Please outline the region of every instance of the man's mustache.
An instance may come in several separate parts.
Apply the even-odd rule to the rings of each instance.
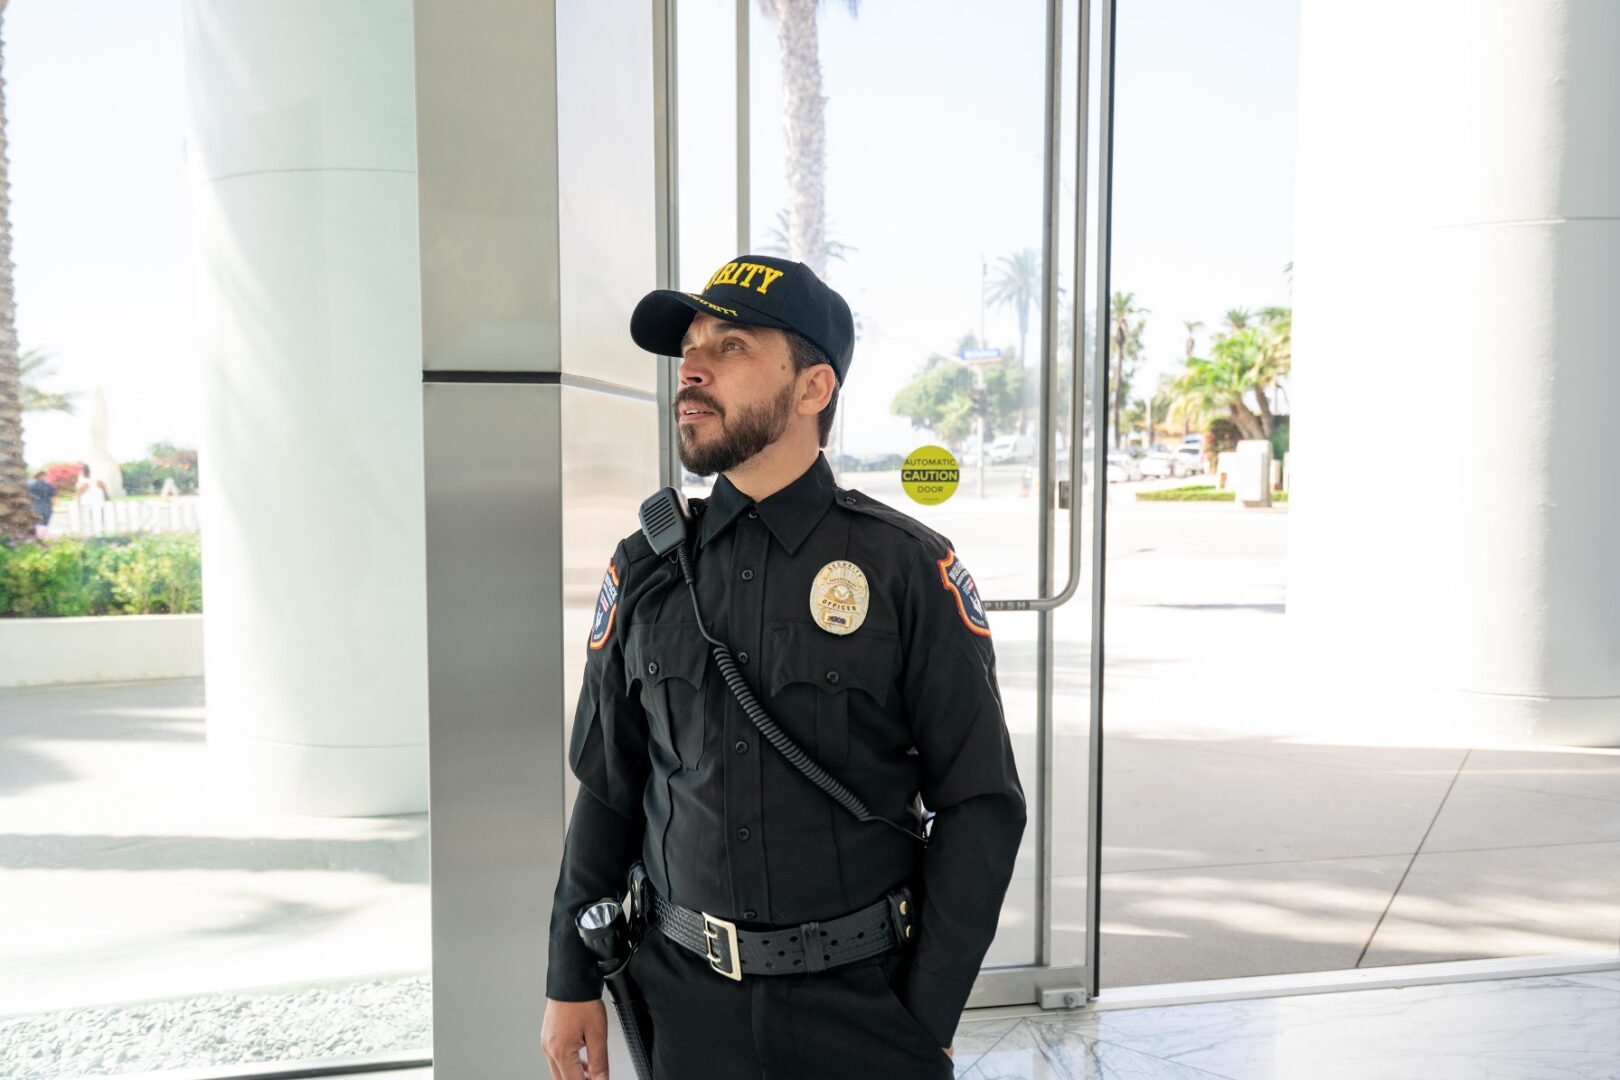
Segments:
[[[701,390],[694,388],[688,388],[679,392],[673,402],[672,407],[678,417],[683,408],[690,406],[703,408],[723,418],[723,411],[718,402]]]

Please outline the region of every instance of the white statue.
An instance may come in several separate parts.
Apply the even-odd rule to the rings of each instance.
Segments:
[[[94,387],[89,421],[91,448],[87,463],[91,466],[93,476],[105,486],[107,494],[113,498],[122,498],[125,494],[122,484],[120,467],[113,457],[107,445],[108,418],[106,401],[102,388],[98,385]]]

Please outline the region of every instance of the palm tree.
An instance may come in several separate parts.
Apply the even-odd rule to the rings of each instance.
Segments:
[[[1188,358],[1183,372],[1172,385],[1176,398],[1174,410],[1178,417],[1201,426],[1223,413],[1229,416],[1244,438],[1259,439],[1269,435],[1268,423],[1247,404],[1246,395],[1258,391],[1258,374],[1264,350],[1264,337],[1256,328],[1246,328],[1238,332],[1223,336],[1212,345],[1210,358]]]
[[[988,301],[995,306],[1011,308],[1016,313],[1019,329],[1019,357],[1027,363],[1027,335],[1032,308],[1038,303],[1042,286],[1038,254],[1034,249],[1026,248],[1012,255],[1000,257],[996,274],[989,283]]]
[[[1252,313],[1243,308],[1231,308],[1225,314],[1225,333],[1237,333],[1247,328],[1250,321],[1253,317]]]
[[[9,190],[3,78],[0,78],[0,535],[30,535],[37,520],[28,497],[21,416],[23,400],[21,368],[15,322],[14,265],[12,259],[9,220]],[[5,13],[6,0],[0,0],[0,26]]]
[[[1032,308],[1039,302],[1042,286],[1039,258],[1034,249],[1026,248],[1012,255],[999,257],[996,275],[990,282],[986,299],[993,305],[1012,308],[1017,316],[1020,336],[1018,358],[1020,364],[1028,365],[1027,335]],[[1020,434],[1026,430],[1028,410],[1034,404],[1033,398],[1037,385],[1037,380],[1025,379],[1024,384],[1025,401],[1020,406],[1017,422]]]
[[[1187,332],[1187,336],[1185,344],[1186,356],[1189,360],[1195,355],[1196,347],[1196,332],[1204,326],[1204,322],[1197,320],[1188,320],[1184,319],[1183,322]]]
[[[792,242],[790,236],[790,211],[785,207],[778,210],[774,223],[768,231],[766,241],[759,248],[759,253],[779,256],[788,259],[794,258]],[[833,238],[828,234],[825,238],[823,248],[826,261],[847,261],[847,254],[860,250]]]
[[[60,412],[70,415],[75,414],[76,408],[72,399],[77,395],[73,393],[61,393],[46,391],[40,385],[40,381],[54,374],[48,365],[52,356],[39,349],[31,349],[21,353],[19,360],[19,371],[21,390],[21,412]]]
[[[1258,312],[1261,323],[1262,349],[1256,368],[1256,402],[1265,430],[1268,436],[1276,426],[1267,392],[1291,371],[1291,307],[1267,307]]]
[[[776,21],[782,66],[786,129],[787,178],[790,196],[788,239],[795,256],[820,276],[825,278],[827,258],[825,219],[825,100],[822,89],[817,18],[820,0],[758,0],[761,10]],[[859,0],[846,0],[851,16],[858,15]]]
[[[1113,361],[1109,374],[1113,414],[1116,419],[1114,434],[1114,448],[1119,449],[1121,434],[1119,419],[1123,417],[1126,399],[1132,380],[1142,360],[1142,333],[1145,326],[1145,318],[1136,318],[1147,314],[1149,310],[1136,306],[1134,293],[1116,292],[1111,299],[1110,312],[1110,333]]]

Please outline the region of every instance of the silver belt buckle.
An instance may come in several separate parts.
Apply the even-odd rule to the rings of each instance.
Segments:
[[[737,931],[735,923],[709,915],[706,911],[702,914],[706,943],[706,957],[712,970],[729,979],[740,982],[742,977]],[[723,939],[726,946],[724,957],[716,949]],[[729,968],[722,965],[729,960]]]

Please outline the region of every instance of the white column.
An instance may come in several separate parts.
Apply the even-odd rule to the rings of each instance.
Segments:
[[[196,305],[207,411],[202,443],[205,660],[211,778],[218,798],[246,808],[329,816],[391,814],[427,809],[427,734],[421,374],[411,0],[184,0],[190,111],[189,155],[196,259]]]
[[[1307,0],[1302,11],[1295,279],[1295,369],[1288,612],[1302,685],[1301,715],[1331,719],[1352,735],[1390,736],[1402,741],[1531,739],[1548,744],[1620,745],[1620,486],[1615,477],[1615,413],[1620,397],[1620,88],[1620,5],[1608,0]]]

